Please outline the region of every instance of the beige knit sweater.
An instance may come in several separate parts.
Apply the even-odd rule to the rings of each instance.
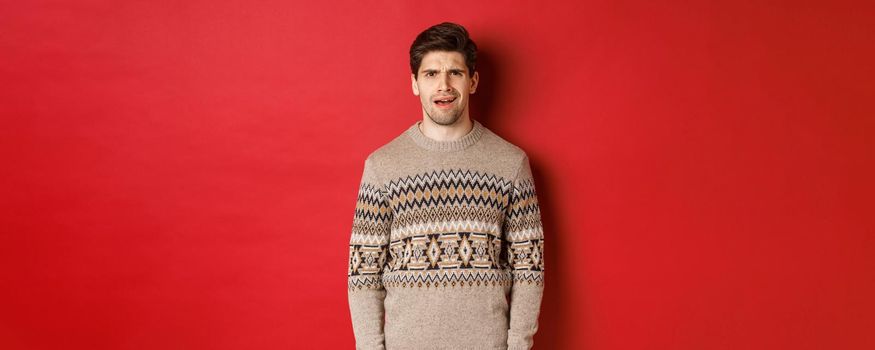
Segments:
[[[538,318],[544,285],[543,234],[540,213],[528,157],[523,150],[501,138],[475,120],[473,130],[462,138],[451,141],[438,141],[421,134],[418,121],[400,135],[370,154],[365,161],[355,211],[349,248],[348,298],[357,349],[530,349],[538,326]]]

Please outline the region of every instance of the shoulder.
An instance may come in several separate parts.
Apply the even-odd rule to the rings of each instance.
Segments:
[[[499,162],[505,170],[508,178],[516,182],[533,178],[529,157],[526,151],[519,146],[505,139],[487,128],[483,140],[483,145],[487,148],[489,153],[495,157],[495,161]]]
[[[405,148],[405,135],[401,134],[384,144],[371,151],[366,158],[366,162],[369,162],[376,166],[387,163],[389,163],[386,161],[398,156]]]
[[[364,161],[365,172],[372,179],[380,183],[384,182],[387,171],[385,167],[390,166],[397,157],[403,157],[405,149],[409,149],[409,145],[406,145],[407,141],[403,132],[392,139],[368,153]]]
[[[482,141],[484,147],[493,157],[500,158],[511,164],[519,165],[523,162],[527,160],[528,156],[525,150],[519,146],[509,141],[487,128],[484,128],[484,133]]]

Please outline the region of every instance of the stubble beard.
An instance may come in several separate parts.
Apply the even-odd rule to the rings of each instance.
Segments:
[[[458,121],[462,113],[462,109],[457,108],[444,112],[431,107],[425,109],[426,114],[430,120],[436,124],[445,126],[452,125]]]

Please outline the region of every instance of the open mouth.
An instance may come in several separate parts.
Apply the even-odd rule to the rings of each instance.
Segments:
[[[434,102],[437,106],[442,107],[446,107],[450,105],[455,101],[456,97],[450,96],[448,97],[443,97],[435,99]]]

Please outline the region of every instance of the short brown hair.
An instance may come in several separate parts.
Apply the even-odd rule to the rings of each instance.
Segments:
[[[473,40],[469,36],[467,30],[461,25],[449,22],[444,22],[439,24],[432,26],[419,34],[415,39],[410,49],[410,63],[412,74],[417,78],[422,59],[428,52],[435,51],[453,51],[461,53],[464,56],[469,75],[473,75],[476,69],[477,47]]]

